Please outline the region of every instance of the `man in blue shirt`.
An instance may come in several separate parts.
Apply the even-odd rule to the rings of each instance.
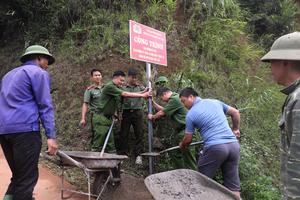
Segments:
[[[201,99],[193,88],[186,88],[181,91],[180,96],[181,101],[184,105],[189,110],[186,116],[186,126],[185,135],[180,144],[181,149],[185,150],[192,140],[192,136],[195,128],[199,130],[201,136],[204,142],[204,149],[200,153],[198,161],[198,171],[211,178],[215,176],[216,171],[221,167],[224,181],[224,186],[233,192],[238,196],[240,196],[240,183],[238,169],[240,154],[240,149],[237,137],[240,137],[240,133],[239,129],[240,123],[240,115],[238,110],[225,104],[219,100],[209,99]],[[231,129],[227,120],[226,115],[229,115],[232,119],[233,128]]]
[[[48,66],[56,61],[46,48],[38,45],[34,45],[27,48],[20,61],[24,64],[6,73],[1,82],[0,93],[0,140],[3,151],[12,173],[11,182],[6,192],[4,199],[23,200],[33,200],[32,193],[38,179],[38,162],[42,144],[40,132],[40,120],[44,128],[47,139],[48,151],[46,152],[50,155],[56,154],[57,149],[54,119],[54,113],[50,91],[50,79],[47,70]]]

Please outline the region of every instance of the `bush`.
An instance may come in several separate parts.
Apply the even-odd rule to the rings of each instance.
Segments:
[[[256,44],[252,41],[249,26],[247,21],[243,21],[244,12],[238,12],[232,17],[224,16],[220,15],[217,17],[213,15],[209,16],[199,7],[194,7],[197,11],[192,12],[188,26],[188,30],[189,36],[194,42],[186,52],[186,65],[183,82],[192,82],[194,87],[198,89],[200,95],[204,98],[216,98],[242,109],[241,114],[241,123],[242,139],[241,154],[240,173],[243,199],[253,199],[257,200],[270,199],[281,199],[281,194],[279,185],[279,134],[277,123],[283,97],[279,92],[279,88],[272,83],[269,76],[269,69],[264,67],[259,61],[263,53],[263,48]],[[177,80],[175,75],[171,80]]]
[[[255,35],[256,40],[258,40],[264,47],[269,48],[272,44],[274,40],[280,36],[292,31],[295,29],[295,22],[296,16],[298,12],[298,8],[293,0],[269,0],[265,1],[255,0],[251,1],[245,0],[239,0],[241,7],[246,10],[245,14],[245,18],[249,23],[251,31],[253,31]]]

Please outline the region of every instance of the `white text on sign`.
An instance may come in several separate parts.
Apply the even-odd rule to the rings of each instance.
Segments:
[[[163,45],[153,41],[149,41],[146,39],[138,37],[134,37],[134,41],[137,43],[152,47],[153,48],[159,49],[163,50],[163,48],[164,50]]]

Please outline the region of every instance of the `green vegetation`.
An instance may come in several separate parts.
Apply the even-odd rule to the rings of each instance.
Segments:
[[[53,78],[53,96],[56,108],[56,118],[58,138],[62,148],[67,149],[84,149],[89,139],[88,129],[79,129],[80,108],[84,89],[83,85],[88,85],[89,69],[96,67],[102,69],[107,81],[114,69],[130,65],[139,67],[145,64],[135,61],[129,61],[128,32],[128,20],[131,19],[167,32],[169,63],[168,69],[163,69],[166,74],[171,74],[170,83],[172,88],[176,89],[191,85],[196,88],[204,98],[218,98],[241,109],[242,122],[241,127],[242,134],[240,174],[242,185],[243,199],[252,200],[281,199],[279,176],[279,132],[277,126],[277,121],[284,96],[279,93],[279,88],[270,80],[269,69],[260,63],[259,59],[277,37],[294,30],[296,25],[297,6],[290,0],[263,1],[229,0],[194,0],[184,1],[168,0],[128,0],[124,1],[102,0],[59,0],[47,1],[13,0],[0,7],[0,44],[1,60],[0,77],[13,66],[10,62],[15,63],[24,46],[35,43],[39,43],[47,46],[54,51],[57,56],[57,67],[52,68],[50,72]],[[165,163],[160,163],[161,170],[166,168]],[[125,167],[132,168],[132,164],[128,163]],[[11,45],[17,46],[11,50]]]
[[[249,25],[250,30],[255,34],[255,39],[257,39],[263,46],[268,48],[272,45],[272,41],[279,36],[284,34],[294,28],[295,24],[295,17],[299,9],[295,6],[293,1],[289,0],[269,0],[265,1],[255,0],[251,1],[243,0],[239,0],[241,6],[240,7],[244,10],[244,14]]]

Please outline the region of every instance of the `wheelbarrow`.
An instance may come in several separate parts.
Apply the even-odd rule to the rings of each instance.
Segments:
[[[91,197],[96,197],[97,199],[100,199],[109,182],[114,184],[115,178],[113,172],[117,170],[118,173],[120,173],[120,165],[122,161],[128,158],[127,156],[123,155],[119,155],[104,153],[99,152],[79,151],[60,151],[56,152],[60,159],[58,163],[61,169],[61,197],[63,200],[71,197],[64,197],[64,191],[67,191],[80,194],[87,195],[89,200],[91,200]],[[87,178],[88,190],[87,192],[80,191],[64,188],[64,173],[66,169],[71,167],[77,167],[83,170]],[[101,185],[97,185],[97,193],[99,190],[99,194],[91,193],[91,177],[92,173],[101,174],[104,176],[98,176],[98,179],[106,178],[105,182]],[[96,179],[94,183],[100,183],[102,182]]]
[[[152,195],[155,200],[239,200],[239,198],[229,190],[220,184],[200,173],[199,172],[187,169],[179,169],[155,174],[154,174],[147,177],[144,181],[146,186]]]

